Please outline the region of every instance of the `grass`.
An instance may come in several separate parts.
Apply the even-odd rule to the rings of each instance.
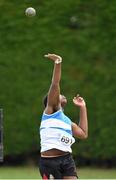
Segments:
[[[31,166],[33,167],[29,167],[23,166],[25,167],[1,167],[0,170],[0,179],[36,179],[40,178],[39,172],[37,167]]]
[[[81,168],[78,170],[79,178],[84,179],[116,179],[116,169],[110,169],[96,168]]]
[[[30,165],[29,167],[25,166],[26,167],[0,167],[0,179],[41,179],[40,175],[39,174],[38,168],[33,166],[31,167]],[[90,168],[79,168],[78,170],[78,174],[80,179],[116,179],[116,169],[106,169],[96,168],[92,168],[88,167]]]

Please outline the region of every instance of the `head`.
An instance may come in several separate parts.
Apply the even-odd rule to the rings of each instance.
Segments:
[[[67,98],[63,95],[60,94],[60,99],[61,107],[64,108],[67,103]]]
[[[64,108],[67,103],[67,100],[65,96],[60,94],[59,98],[61,105],[62,108]],[[47,105],[47,101],[48,95],[46,95],[43,99],[44,107],[48,106]]]

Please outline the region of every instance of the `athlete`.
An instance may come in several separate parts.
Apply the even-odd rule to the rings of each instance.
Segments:
[[[72,152],[71,146],[75,141],[74,137],[81,138],[79,139],[84,139],[88,137],[88,124],[87,115],[86,104],[83,98],[78,95],[74,97],[73,101],[74,105],[80,108],[80,120],[78,125],[70,120],[70,118],[65,115],[64,112],[64,108],[67,103],[67,99],[64,95],[60,94],[60,88],[61,70],[62,58],[59,56],[55,54],[48,54],[44,56],[54,63],[53,77],[52,75],[52,78],[51,85],[47,94],[45,98],[44,99],[44,104],[45,108],[42,117],[40,128],[41,150],[41,155],[39,165],[40,173],[43,179],[69,179],[73,180],[78,178],[74,161],[71,154]]]

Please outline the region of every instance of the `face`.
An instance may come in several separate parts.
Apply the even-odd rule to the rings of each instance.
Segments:
[[[67,104],[67,100],[65,96],[64,95],[60,95],[60,100],[62,108],[63,107]]]

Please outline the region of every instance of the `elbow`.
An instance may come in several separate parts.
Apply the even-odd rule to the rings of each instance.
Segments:
[[[81,135],[77,134],[74,136],[80,139],[84,140],[88,138],[88,133],[82,133]]]
[[[88,133],[84,133],[83,135],[83,139],[87,139],[88,137]]]

